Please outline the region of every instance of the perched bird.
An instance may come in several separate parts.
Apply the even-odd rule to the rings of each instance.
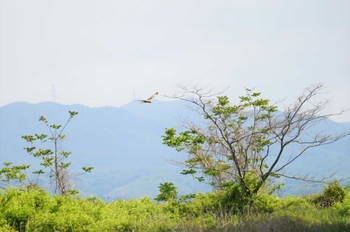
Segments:
[[[141,99],[140,102],[145,103],[152,103],[152,99],[157,95],[158,95],[158,92],[155,93],[151,96],[146,99]]]

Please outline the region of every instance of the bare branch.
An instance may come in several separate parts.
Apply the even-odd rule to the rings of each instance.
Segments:
[[[333,173],[330,175],[326,177],[317,178],[312,176],[310,177],[309,175],[299,176],[288,175],[286,174],[279,173],[276,175],[290,179],[292,179],[306,182],[317,183],[327,183],[326,179],[327,181],[335,176],[335,173]]]

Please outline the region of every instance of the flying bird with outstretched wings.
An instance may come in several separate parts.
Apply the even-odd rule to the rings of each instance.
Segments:
[[[157,91],[156,93],[155,93],[151,96],[146,99],[141,99],[140,102],[145,103],[152,103],[152,99],[159,94],[158,93]]]

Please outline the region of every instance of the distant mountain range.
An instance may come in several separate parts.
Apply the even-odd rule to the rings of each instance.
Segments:
[[[28,145],[21,137],[22,135],[38,133],[48,133],[47,129],[38,119],[42,114],[53,124],[63,124],[69,116],[68,111],[78,111],[79,113],[68,126],[65,132],[67,138],[63,145],[65,150],[72,152],[71,160],[73,164],[71,172],[75,172],[82,166],[94,166],[95,170],[91,173],[78,176],[75,179],[76,187],[85,195],[96,195],[104,199],[128,198],[148,196],[155,197],[158,193],[159,184],[165,182],[174,182],[181,194],[210,191],[211,187],[203,183],[199,183],[189,176],[184,176],[180,174],[183,168],[175,164],[187,158],[186,154],[176,152],[175,150],[162,145],[162,136],[166,128],[173,127],[177,128],[181,127],[183,121],[198,121],[202,119],[185,103],[180,101],[155,101],[151,104],[142,104],[134,102],[121,107],[102,107],[92,108],[81,105],[63,105],[49,102],[34,104],[19,102],[0,107],[0,168],[4,161],[10,161],[16,164],[28,163],[37,166],[34,158],[29,156],[22,148]],[[321,176],[327,173],[336,172],[336,177],[350,177],[350,137],[336,143],[312,150],[293,164],[289,170],[295,174],[306,174]],[[279,193],[282,195],[307,193],[320,190],[320,185],[306,184],[302,182],[286,181],[286,187]],[[329,120],[318,126],[317,130],[337,131],[350,127],[350,123],[338,123]]]

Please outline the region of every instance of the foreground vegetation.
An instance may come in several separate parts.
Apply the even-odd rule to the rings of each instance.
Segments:
[[[302,197],[289,197],[283,199],[266,194],[260,194],[251,199],[246,199],[245,208],[237,201],[228,200],[228,192],[219,192],[180,197],[175,199],[170,198],[165,201],[155,201],[148,197],[140,199],[122,200],[106,203],[96,197],[91,197],[84,199],[76,195],[52,195],[40,188],[35,186],[18,188],[8,188],[1,191],[0,198],[0,231],[350,231],[350,196],[349,191],[340,186],[336,181],[324,188],[323,193]]]

